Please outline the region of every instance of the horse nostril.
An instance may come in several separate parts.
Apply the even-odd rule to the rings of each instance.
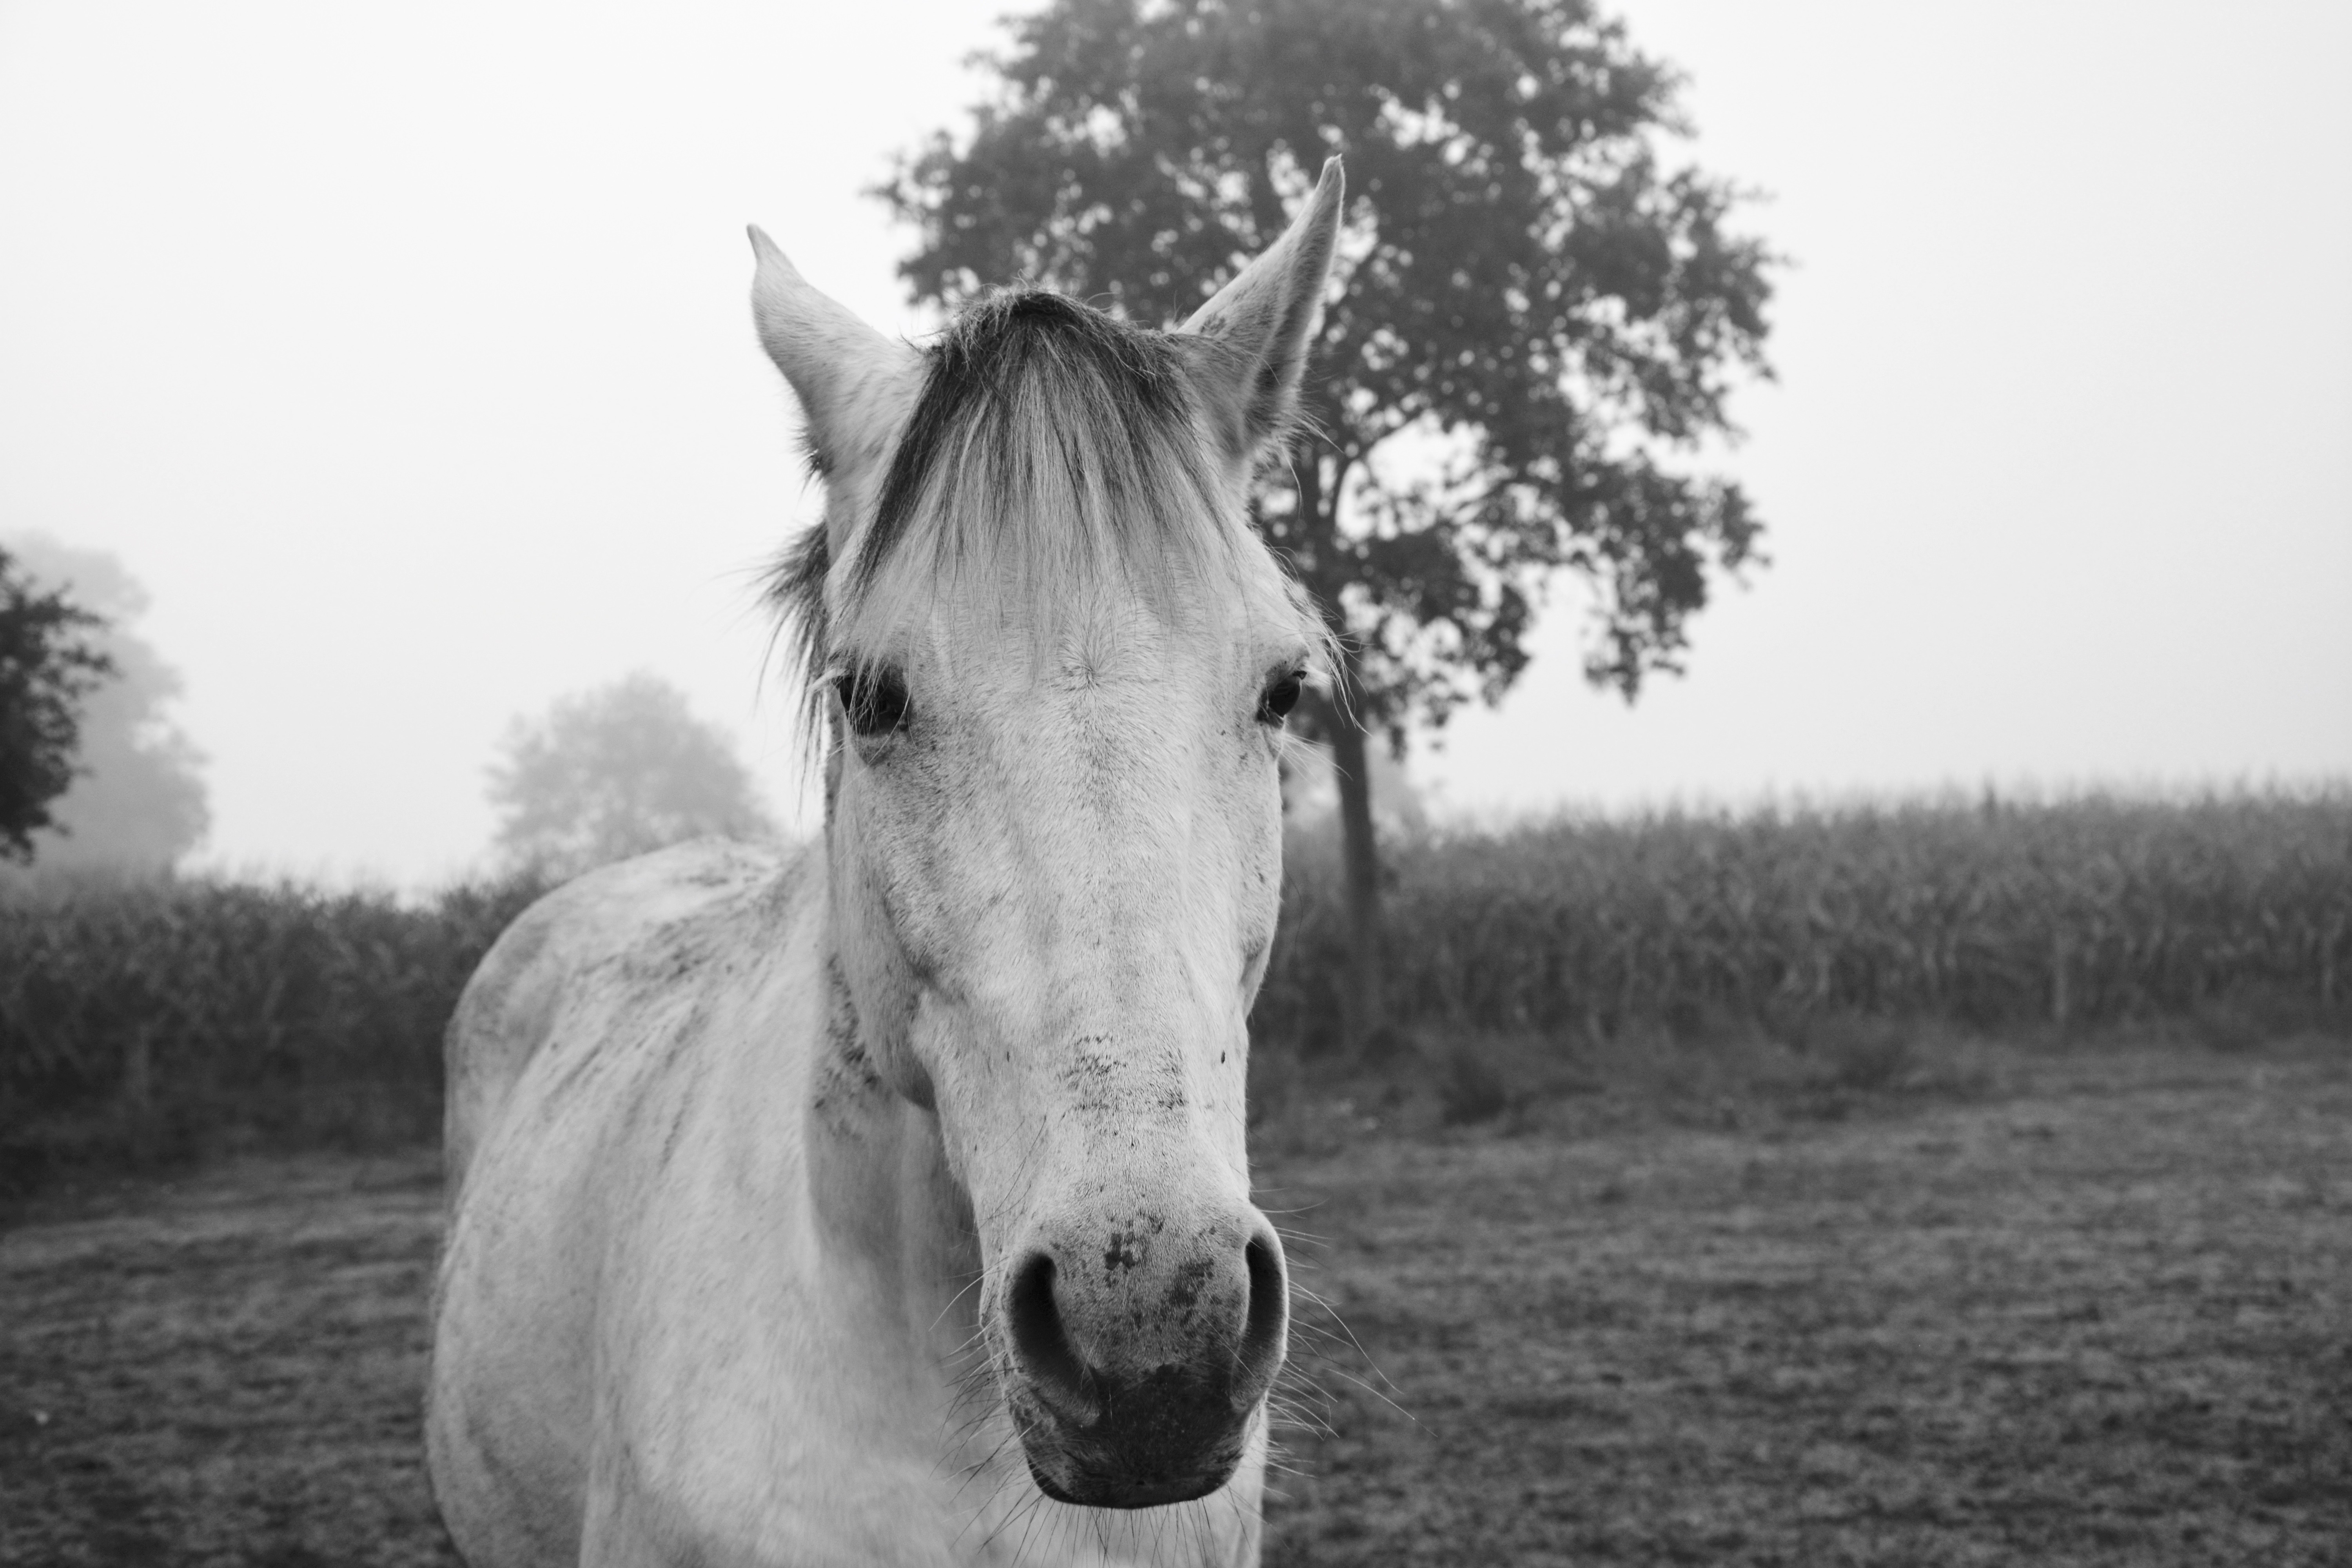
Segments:
[[[1249,1302],[1240,1350],[1234,1397],[1236,1405],[1246,1407],[1264,1395],[1280,1367],[1286,1352],[1287,1310],[1286,1273],[1277,1245],[1262,1234],[1248,1242],[1244,1254],[1249,1287]]]
[[[1005,1310],[1015,1356],[1040,1397],[1064,1419],[1085,1425],[1100,1415],[1090,1376],[1070,1343],[1054,1293],[1055,1266],[1051,1257],[1040,1251],[1030,1256],[1014,1273],[1007,1296]]]

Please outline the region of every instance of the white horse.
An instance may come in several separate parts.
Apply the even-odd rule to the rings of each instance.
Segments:
[[[1045,291],[1001,292],[971,307],[928,350],[886,340],[814,289],[756,228],[758,330],[802,405],[827,511],[777,574],[829,742],[823,844],[794,855],[705,841],[583,877],[522,915],[481,963],[450,1026],[446,1133],[452,1216],[439,1281],[427,1429],[432,1481],[452,1537],[471,1565],[1257,1562],[1269,1388],[1285,1357],[1288,1309],[1281,1244],[1252,1198],[1244,1144],[1245,1021],[1276,925],[1280,872],[1278,734],[1324,636],[1245,519],[1251,471],[1289,421],[1341,206],[1336,159],[1289,231],[1179,330],[1143,331]]]

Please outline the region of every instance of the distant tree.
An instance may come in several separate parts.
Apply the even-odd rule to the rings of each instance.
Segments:
[[[1013,47],[993,62],[1000,88],[962,138],[940,135],[880,192],[922,237],[902,270],[919,299],[956,304],[989,282],[1026,275],[1149,321],[1183,319],[1277,234],[1328,152],[1346,155],[1350,205],[1320,338],[1302,391],[1305,434],[1262,489],[1258,523],[1319,601],[1346,650],[1335,702],[1312,715],[1338,758],[1351,920],[1351,973],[1341,986],[1344,1036],[1360,1046],[1381,1016],[1377,860],[1366,759],[1367,735],[1440,723],[1465,700],[1497,700],[1528,662],[1523,638],[1557,571],[1581,574],[1599,607],[1587,675],[1633,697],[1647,671],[1677,669],[1710,574],[1751,560],[1761,528],[1738,485],[1692,470],[1690,450],[1711,433],[1729,433],[1726,395],[1740,374],[1763,375],[1769,253],[1726,226],[1738,194],[1721,180],[1661,162],[1659,135],[1682,131],[1676,75],[1582,0],[1058,0],[1037,16],[1010,21]]]
[[[726,734],[692,714],[683,692],[642,670],[603,689],[558,700],[539,721],[513,721],[490,771],[488,796],[501,816],[495,846],[507,865],[564,876],[699,836],[766,837],[775,831]]]
[[[150,608],[149,595],[115,557],[104,552],[72,548],[38,533],[15,539],[11,546],[43,578],[66,584],[76,599],[104,619],[98,644],[110,662],[111,672],[86,700],[78,755],[78,776],[53,809],[54,826],[35,837],[34,859],[39,868],[105,868],[142,872],[165,871],[201,842],[209,826],[208,795],[200,772],[204,755],[171,721],[167,710],[183,693],[183,679],[132,626]]]
[[[73,783],[84,700],[112,667],[97,641],[102,620],[58,590],[43,591],[6,550],[0,550],[0,860],[26,861],[33,857],[35,833],[52,825],[51,805]]]

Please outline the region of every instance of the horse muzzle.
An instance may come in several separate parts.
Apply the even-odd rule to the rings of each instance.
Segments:
[[[1156,1220],[1044,1239],[1025,1251],[1003,1292],[1003,1320],[1009,1353],[1004,1392],[1035,1483],[1057,1502],[1136,1510],[1190,1500],[1223,1487],[1240,1465],[1263,1404],[1285,1355],[1287,1323],[1286,1276],[1279,1243],[1262,1216],[1244,1239],[1173,1244]]]

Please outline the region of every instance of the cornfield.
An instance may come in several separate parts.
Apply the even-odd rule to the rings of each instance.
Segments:
[[[1953,801],[1735,815],[1660,814],[1635,819],[1559,820],[1494,833],[1438,834],[1385,847],[1386,1002],[1399,1023],[1602,1037],[1636,1025],[1685,1026],[1724,1017],[1790,1029],[1832,1015],[1942,1019],[1981,1029],[2091,1026],[2238,1004],[2318,1017],[2342,1015],[2352,997],[2352,795],[2335,790],[2158,800],[2088,796],[2040,805]],[[1281,946],[1254,1022],[1313,1047],[1328,1016],[1346,931],[1336,850],[1325,836],[1295,835]]]
[[[1401,1026],[1601,1040],[1639,1026],[1699,1027],[1727,1018],[1798,1033],[1822,1017],[1942,1018],[1979,1029],[2074,1028],[2253,1004],[2274,1017],[2341,1020],[2352,1008],[2352,795],[2336,791],[2162,801],[2084,797],[2042,805],[1947,802],[1811,811],[1559,821],[1496,832],[1434,833],[1386,846],[1387,1003]],[[499,930],[541,889],[530,882],[459,886],[420,906],[384,895],[189,879],[0,889],[0,1187],[27,1179],[56,1153],[164,1154],[239,1140],[276,1144],[378,1142],[429,1137],[438,1122],[440,1032],[465,979]],[[1283,928],[1252,1026],[1261,1038],[1313,1050],[1328,1037],[1345,929],[1336,845],[1307,829],[1294,834]]]
[[[464,981],[495,936],[541,889],[529,882],[459,887],[418,908],[384,894],[186,879],[39,883],[0,895],[0,1188],[34,1180],[51,1155],[158,1158],[240,1137],[278,1144],[395,1142],[432,1135],[439,1123],[440,1032]]]

